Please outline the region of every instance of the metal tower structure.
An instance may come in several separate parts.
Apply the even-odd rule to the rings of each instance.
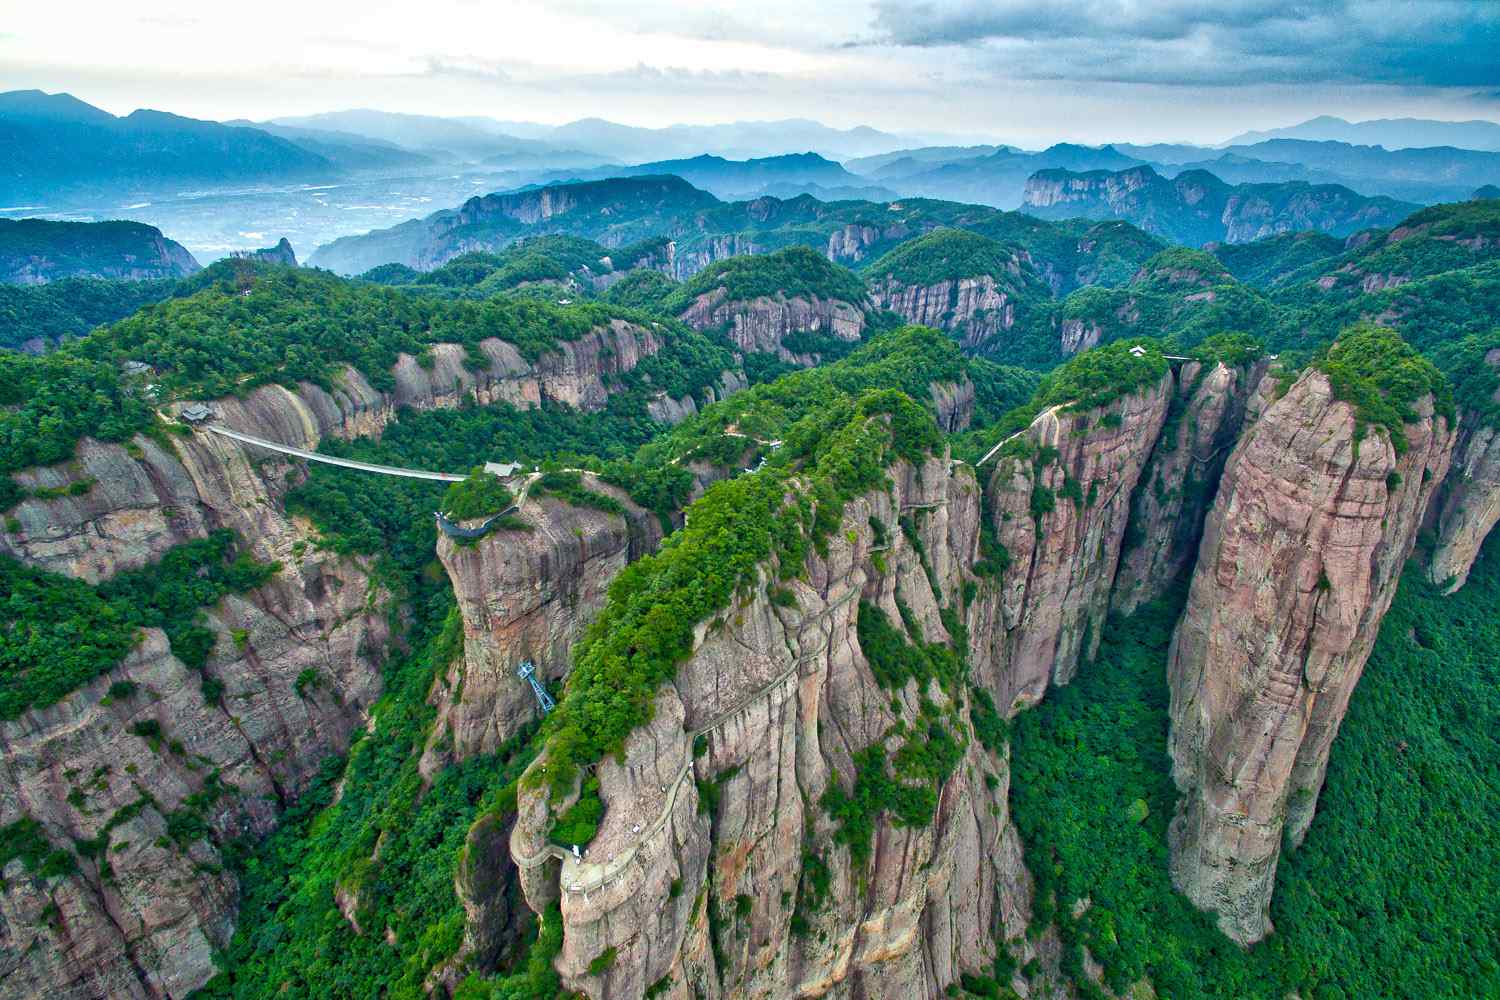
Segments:
[[[555,701],[548,693],[535,675],[534,665],[530,659],[522,662],[517,671],[517,676],[522,679],[528,681],[535,695],[543,714],[550,712],[555,706]]]

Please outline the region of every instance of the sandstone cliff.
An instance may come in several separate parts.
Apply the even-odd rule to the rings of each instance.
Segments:
[[[1447,471],[1455,431],[1426,398],[1417,403],[1418,421],[1405,427],[1407,446],[1400,452],[1379,428],[1357,442],[1354,408],[1335,399],[1327,376],[1311,369],[1250,425],[1229,459],[1206,526],[1187,601],[1169,656],[1174,777],[1182,794],[1171,832],[1173,882],[1200,907],[1216,911],[1223,931],[1239,943],[1255,942],[1270,931],[1268,908],[1283,837],[1298,843],[1311,819],[1335,734],[1370,650],[1432,493]]]
[[[1167,419],[1136,494],[1124,552],[1114,584],[1112,606],[1126,614],[1157,598],[1193,563],[1205,515],[1215,495],[1223,465],[1241,430],[1250,396],[1265,375],[1267,361],[1239,366],[1189,361],[1173,373],[1175,385]]]
[[[899,622],[903,604],[926,641],[949,642],[939,609],[961,602],[963,565],[977,543],[979,494],[971,472],[937,459],[917,468],[896,466],[892,493],[876,492],[850,502],[824,556],[809,556],[805,577],[788,583],[795,600],[771,600],[765,586],[726,616],[698,627],[693,653],[657,697],[653,722],[629,737],[622,759],[606,758],[595,771],[608,810],[584,860],[561,859],[546,846],[548,813],[543,792],[524,792],[512,847],[529,904],[540,912],[560,897],[566,936],[557,964],[567,986],[595,997],[637,997],[654,985],[667,997],[936,996],[963,971],[983,970],[992,959],[995,938],[1020,933],[1026,890],[1016,838],[1006,819],[1006,762],[968,735],[967,711],[933,685],[882,689],[855,638],[862,600]],[[818,804],[833,783],[853,784],[859,752],[925,722],[929,711],[958,719],[963,757],[940,792],[930,825],[905,827],[880,819],[868,858],[831,843],[835,824]],[[617,957],[604,972],[590,972],[590,962],[612,947]],[[914,519],[911,539],[897,525],[902,517]]]
[[[1456,589],[1463,585],[1483,543],[1500,518],[1500,429],[1479,415],[1465,413],[1460,422],[1460,432],[1450,475],[1443,485],[1440,501],[1434,507],[1438,543],[1432,557],[1430,575],[1434,582]],[[1486,353],[1484,360],[1491,367],[1500,368],[1500,348]]]
[[[795,333],[824,334],[847,343],[859,342],[864,332],[867,318],[860,304],[816,296],[762,296],[746,301],[730,300],[726,289],[721,287],[697,297],[679,318],[699,331],[723,327],[729,340],[741,351],[775,353],[784,361],[806,367],[817,364],[820,358],[816,352],[795,352],[785,345],[786,338]]]
[[[1131,500],[1167,415],[1173,386],[1170,374],[1152,386],[1114,401],[1102,409],[1075,410],[1065,404],[1048,408],[1002,449],[986,488],[988,520],[1000,553],[987,555],[992,580],[970,613],[969,628],[978,649],[976,672],[1003,711],[1012,712],[1041,700],[1050,684],[1067,684],[1082,661],[1096,654],[1131,511]]]
[[[538,713],[531,688],[515,675],[521,662],[531,660],[540,679],[558,691],[569,666],[573,644],[601,607],[611,580],[624,566],[657,547],[663,534],[656,516],[632,503],[624,493],[587,475],[584,480],[590,490],[615,498],[626,510],[624,517],[546,497],[523,504],[518,516],[530,529],[494,531],[473,545],[460,545],[444,535],[438,542],[438,555],[453,582],[464,624],[464,654],[439,681],[433,697],[439,709],[421,771],[428,778],[446,762],[494,750]]]
[[[966,349],[973,350],[983,347],[997,335],[1012,328],[1016,321],[1016,305],[1008,289],[998,286],[992,275],[979,275],[925,286],[904,284],[891,275],[871,288],[871,299],[877,307],[895,312],[910,322],[939,328],[955,334]]]
[[[149,629],[142,646],[116,669],[54,705],[0,725],[0,826],[30,817],[53,845],[75,853],[79,840],[101,844],[96,861],[80,856],[77,873],[41,878],[12,862],[0,890],[0,997],[184,997],[213,975],[212,952],[226,945],[233,928],[237,886],[222,866],[217,845],[232,836],[269,832],[283,805],[303,789],[327,754],[342,752],[380,690],[380,657],[389,640],[382,595],[363,560],[324,552],[310,524],[285,514],[282,499],[303,473],[283,457],[200,432],[189,437],[137,438],[124,446],[84,440],[73,461],[16,475],[27,487],[61,487],[86,478],[95,484],[81,495],[25,500],[12,511],[0,548],[23,562],[93,582],[157,561],[171,546],[219,528],[232,528],[256,557],[283,564],[273,581],[244,596],[227,598],[205,614],[218,642],[202,675],[224,687],[216,703],[200,693],[200,676],[173,657],[160,633]],[[479,345],[492,364],[477,373],[464,367],[461,345],[435,344],[429,365],[403,355],[390,392],[377,392],[360,373],[347,368],[331,392],[314,385],[269,386],[213,402],[218,421],[242,432],[310,450],[325,436],[378,435],[403,407],[458,406],[465,395],[527,407],[548,400],[592,411],[605,405],[614,380],[663,346],[651,330],[617,322],[527,363],[509,343],[491,339]],[[590,541],[574,539],[585,562],[627,534],[601,514],[578,523]],[[654,545],[659,527],[643,518],[638,545]],[[129,698],[105,697],[112,685],[137,685]],[[669,403],[686,413],[695,405],[691,398]],[[726,373],[728,388],[744,383],[738,373]]]

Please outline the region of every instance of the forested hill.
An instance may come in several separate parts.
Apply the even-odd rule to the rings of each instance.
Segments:
[[[199,264],[187,250],[154,227],[135,222],[119,221],[92,223],[0,218],[0,283],[33,285],[77,277],[137,280],[181,277],[199,270]]]

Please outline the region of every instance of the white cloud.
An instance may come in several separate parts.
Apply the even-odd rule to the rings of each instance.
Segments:
[[[1454,118],[1495,115],[1499,7],[1444,0],[1402,5],[1393,0],[1331,0],[1322,3],[1227,0],[1211,5],[1183,0],[983,0],[940,3],[929,0],[766,0],[732,5],[666,0],[605,4],[592,0],[427,0],[420,4],[390,0],[264,0],[251,6],[157,0],[147,15],[119,3],[10,4],[0,42],[0,86],[66,90],[119,114],[145,105],[202,117],[266,117],[351,107],[553,121],[595,116],[647,125],[793,116],[911,131],[984,135],[1007,141],[1219,138],[1245,127],[1270,126],[1324,112],[1354,117],[1407,114]]]

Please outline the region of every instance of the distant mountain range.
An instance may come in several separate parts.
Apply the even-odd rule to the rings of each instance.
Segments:
[[[229,185],[272,182],[286,183],[328,177],[338,171],[330,159],[288,140],[253,128],[240,128],[142,109],[119,118],[65,94],[48,95],[40,91],[18,91],[0,96],[0,205],[16,205],[110,192],[175,190],[184,185]]]
[[[909,149],[844,164],[868,180],[896,190],[901,196],[921,196],[974,202],[1004,208],[1019,207],[1027,179],[1039,170],[1117,171],[1147,164],[1167,178],[1186,171],[1208,171],[1229,184],[1300,182],[1319,185],[1342,184],[1362,194],[1422,203],[1462,200],[1478,185],[1500,181],[1500,152],[1441,147],[1392,149],[1334,141],[1279,138],[1220,149],[1182,144],[1080,146],[1062,143],[1036,153],[1005,147],[978,147],[978,155],[951,146]]]
[[[330,131],[386,141],[409,149],[508,166],[524,161],[550,158],[573,165],[595,166],[607,163],[638,164],[707,154],[736,159],[751,159],[799,151],[812,151],[837,160],[898,149],[906,140],[865,126],[844,130],[801,119],[777,121],[642,128],[591,118],[556,126],[522,122],[504,122],[482,117],[449,118],[402,114],[363,109],[275,119],[273,125]]]
[[[766,194],[788,197],[807,192],[825,200],[856,198],[870,200],[890,200],[899,196],[896,192],[850,172],[838,163],[811,152],[740,160],[733,160],[706,154],[686,159],[656,161],[630,166],[610,166],[558,176],[555,180],[582,180],[655,175],[670,175],[680,177],[696,187],[728,200],[751,198]]]
[[[315,250],[308,263],[345,274],[360,274],[390,262],[426,271],[467,252],[501,250],[523,237],[555,234],[586,238],[614,248],[661,236],[674,241],[671,272],[682,278],[730,255],[768,252],[789,245],[811,245],[848,264],[868,260],[937,225],[972,227],[997,240],[1048,225],[1037,219],[1124,219],[1154,235],[1197,246],[1209,242],[1239,243],[1290,230],[1315,230],[1343,236],[1371,226],[1391,226],[1420,206],[1382,197],[1365,197],[1344,187],[1293,182],[1270,185],[1230,185],[1205,172],[1191,170],[1169,179],[1142,164],[1123,171],[1040,170],[1026,183],[1025,215],[950,200],[824,201],[804,193],[787,200],[765,196],[726,202],[672,174],[559,183],[471,199],[459,207],[358,236],[345,237]]]
[[[1319,116],[1296,125],[1269,130],[1245,132],[1229,140],[1225,146],[1246,145],[1273,139],[1298,139],[1320,141],[1335,141],[1359,145],[1379,145],[1391,150],[1418,147],[1449,146],[1475,150],[1500,151],[1500,124],[1484,120],[1450,121],[1411,118],[1381,119],[1353,122],[1335,116]]]
[[[1366,197],[1340,185],[1312,185],[1299,181],[1270,184],[1228,184],[1205,170],[1182,171],[1173,178],[1164,177],[1147,165],[1117,172],[1050,170],[1037,172],[1027,183],[1022,211],[1048,219],[1124,219],[1151,233],[1194,247],[1210,242],[1243,243],[1286,232],[1314,230],[1342,237],[1366,228],[1392,226],[1421,207],[1382,196]]]

